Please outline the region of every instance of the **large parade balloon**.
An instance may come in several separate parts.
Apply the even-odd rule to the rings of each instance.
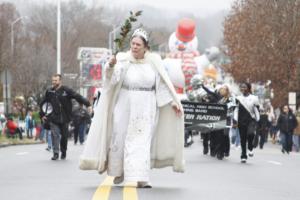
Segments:
[[[170,52],[164,60],[164,65],[177,92],[183,98],[187,98],[186,94],[190,93],[193,88],[191,84],[191,79],[196,75],[200,74],[203,78],[204,81],[207,78],[214,79],[216,80],[218,73],[212,64],[212,61],[218,56],[219,52],[218,48],[208,48],[202,56],[198,51],[198,40],[196,36],[196,25],[193,19],[185,18],[179,21],[175,32],[170,35],[169,42],[169,48]]]

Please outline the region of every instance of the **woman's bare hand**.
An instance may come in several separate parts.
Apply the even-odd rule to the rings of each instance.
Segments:
[[[115,66],[116,62],[117,62],[116,57],[114,54],[110,59],[109,62],[109,67],[112,68]]]
[[[179,106],[176,102],[172,102],[171,104],[172,108],[178,117],[180,117],[182,114],[182,112]]]

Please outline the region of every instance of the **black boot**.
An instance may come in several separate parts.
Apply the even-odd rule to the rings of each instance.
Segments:
[[[61,158],[62,160],[66,159],[66,152],[62,152],[61,154]]]
[[[217,153],[217,158],[218,160],[222,160],[224,158],[224,154],[220,153]]]
[[[210,156],[213,157],[217,156],[216,155],[216,152],[215,152],[211,150],[210,152]]]
[[[54,153],[53,158],[52,156],[51,160],[57,160],[59,158],[59,154],[58,153]]]
[[[209,150],[208,149],[207,147],[203,149],[203,154],[206,155],[207,155]]]

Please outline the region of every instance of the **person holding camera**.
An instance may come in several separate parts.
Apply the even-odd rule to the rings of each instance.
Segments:
[[[42,102],[40,115],[43,121],[47,121],[50,125],[52,142],[53,148],[53,155],[52,160],[57,160],[59,157],[59,151],[61,151],[61,159],[66,159],[66,155],[68,138],[68,123],[70,122],[72,113],[72,104],[71,100],[74,99],[79,103],[81,103],[88,107],[90,114],[92,109],[90,102],[85,98],[70,88],[62,85],[62,78],[60,74],[56,74],[52,76],[52,87],[45,92],[45,98]]]

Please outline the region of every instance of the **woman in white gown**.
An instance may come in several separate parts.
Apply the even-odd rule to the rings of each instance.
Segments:
[[[107,170],[108,175],[115,176],[114,183],[117,184],[124,181],[137,182],[138,187],[151,187],[149,180],[149,175],[150,167],[154,167],[159,168],[167,166],[173,166],[174,171],[183,172],[183,113],[181,104],[177,97],[174,89],[161,64],[161,60],[159,56],[148,51],[148,37],[146,32],[141,29],[137,29],[132,36],[130,44],[131,46],[130,52],[124,53],[119,53],[116,58],[112,57],[106,66],[104,89],[106,97],[101,96],[99,105],[95,108],[95,114],[85,149],[81,157],[80,164],[80,169],[97,169],[100,173]],[[102,145],[107,146],[99,150],[97,146]],[[98,114],[104,112],[107,108],[105,116]],[[104,137],[94,136],[99,134],[106,135]],[[96,163],[88,163],[96,159]],[[99,121],[105,122],[100,126]]]

